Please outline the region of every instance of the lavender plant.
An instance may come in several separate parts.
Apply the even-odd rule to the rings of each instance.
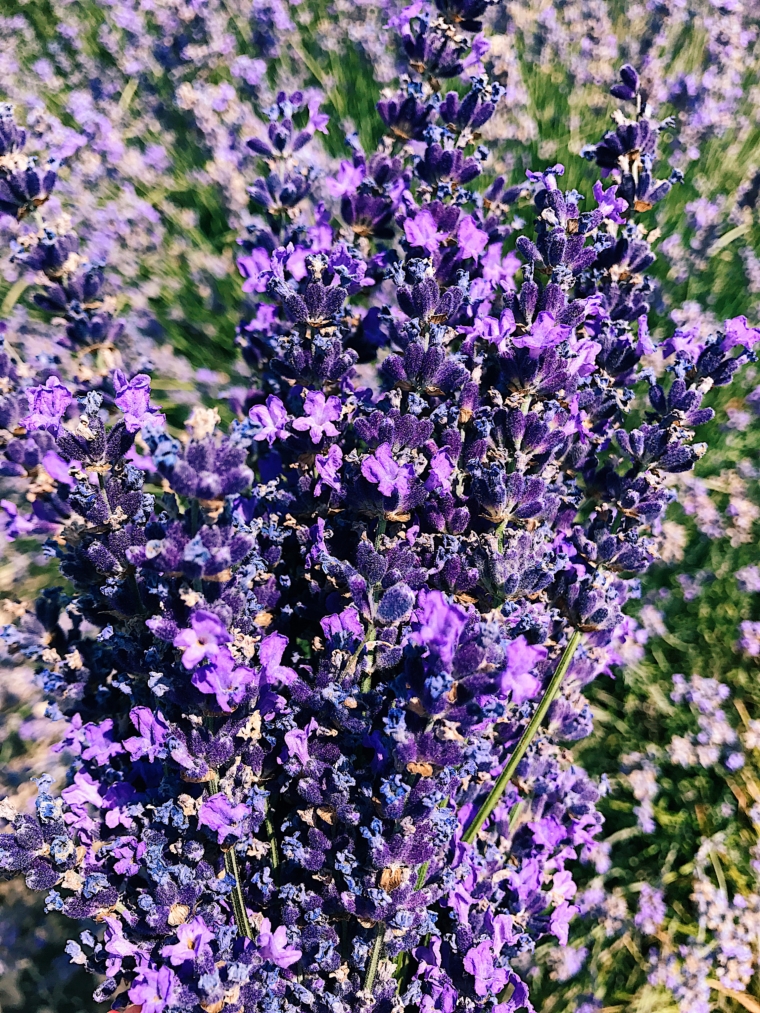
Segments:
[[[679,175],[656,167],[658,133],[633,68],[625,65],[613,93],[630,108],[588,155],[614,183],[594,182],[591,199],[559,186],[565,169],[555,164],[514,187],[481,178],[488,153],[478,137],[504,93],[481,69],[472,41],[487,6],[479,0],[440,0],[434,8],[413,7],[400,22],[409,71],[400,91],[377,105],[386,133],[375,152],[349,137],[350,155],[325,185],[336,211],[316,200],[306,147],[326,120],[301,91],[278,94],[267,129],[247,142],[262,167],[249,192],[258,214],[242,244],[240,266],[257,310],[239,326],[238,341],[259,382],[226,434],[215,409],[196,407],[180,438],[151,402],[149,377],[115,370],[97,390],[33,371],[5,352],[4,456],[34,483],[31,515],[9,503],[10,531],[47,533],[68,587],[48,590],[6,640],[38,661],[53,717],[68,721],[63,745],[76,756],[60,798],[41,775],[35,816],[3,809],[14,830],[0,838],[3,871],[46,893],[46,906],[87,925],[66,947],[71,959],[103,977],[94,998],[133,1013],[169,1010],[515,1010],[532,1006],[514,963],[545,936],[566,944],[576,888],[569,864],[599,833],[598,787],[560,746],[588,734],[592,719],[580,689],[613,662],[629,627],[621,611],[653,557],[652,529],[671,497],[666,476],[688,472],[706,448],[693,442],[694,428],[713,417],[700,403],[709,388],[727,385],[760,336],[741,316],[704,338],[676,331],[660,349],[673,360],[664,385],[640,361],[656,351],[647,326],[654,255],[638,217],[665,198]],[[25,252],[47,279],[36,301],[55,318],[67,316],[66,341],[86,347],[114,325],[91,268],[81,272],[68,236],[45,230],[29,237]],[[22,220],[43,205],[56,174],[25,157],[23,132],[7,115],[3,121],[2,197]],[[523,232],[511,206],[530,197],[534,228]]]

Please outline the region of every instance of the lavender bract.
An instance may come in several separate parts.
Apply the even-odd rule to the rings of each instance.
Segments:
[[[559,743],[584,736],[591,723],[579,688],[610,664],[626,628],[621,609],[654,555],[650,529],[670,499],[666,476],[688,471],[703,452],[692,429],[713,416],[701,401],[711,386],[727,384],[760,335],[738,318],[704,341],[677,331],[663,350],[674,357],[666,390],[640,362],[655,349],[647,328],[652,250],[635,216],[666,196],[675,178],[657,179],[658,133],[630,66],[614,92],[634,109],[589,155],[616,181],[593,186],[593,200],[560,188],[564,167],[553,164],[510,190],[499,177],[483,189],[469,189],[489,157],[478,137],[504,93],[485,73],[469,77],[483,3],[446,1],[433,9],[415,6],[402,25],[409,80],[377,110],[388,131],[378,151],[367,154],[352,137],[349,157],[325,187],[337,204],[326,208],[303,150],[326,120],[302,92],[278,94],[266,133],[249,142],[263,173],[248,189],[259,216],[241,244],[240,269],[258,308],[239,328],[238,343],[259,378],[240,418],[223,435],[215,411],[197,407],[184,434],[172,434],[150,399],[148,377],[115,371],[102,390],[71,389],[55,374],[36,384],[5,355],[8,462],[37,483],[32,516],[9,507],[9,529],[47,531],[73,592],[47,591],[17,642],[39,660],[52,714],[69,721],[64,745],[77,756],[60,799],[41,776],[36,816],[15,815],[13,832],[0,837],[2,870],[47,893],[47,908],[104,927],[69,942],[70,958],[105,976],[95,995],[115,1009],[237,1011],[460,1010],[533,1008],[513,961],[546,935],[566,945],[576,889],[569,864],[599,833],[598,786],[567,760]],[[117,325],[100,299],[102,275],[89,269],[54,280],[71,241],[52,237],[40,307],[67,318],[66,342],[87,346]],[[536,218],[530,234],[514,236],[508,208],[530,197]],[[460,78],[464,93],[440,93],[448,78]],[[24,254],[42,262],[42,238]],[[135,451],[138,433],[151,458]]]

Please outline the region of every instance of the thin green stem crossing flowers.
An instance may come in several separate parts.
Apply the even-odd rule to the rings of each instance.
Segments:
[[[469,824],[462,837],[464,843],[471,844],[475,841],[479,832],[498,804],[524,756],[531,744],[561,686],[582,636],[580,630],[574,630],[548,686],[507,763],[486,798]]]

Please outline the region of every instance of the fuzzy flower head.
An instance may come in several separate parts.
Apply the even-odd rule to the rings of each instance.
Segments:
[[[638,909],[634,919],[635,924],[644,934],[654,935],[665,920],[666,914],[666,907],[662,890],[653,887],[648,884],[643,884],[639,898]]]

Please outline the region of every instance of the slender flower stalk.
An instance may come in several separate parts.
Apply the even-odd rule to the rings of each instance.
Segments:
[[[463,843],[472,844],[502,798],[521,761],[532,742],[560,688],[569,668],[582,636],[580,630],[574,630],[548,686],[507,763],[484,801],[462,836]]]
[[[235,923],[240,936],[249,939],[254,938],[246,907],[239,869],[234,849],[228,849],[224,854],[224,863],[226,872],[234,879],[234,885],[232,893],[232,900]],[[209,783],[209,795],[216,795],[219,790],[219,782],[217,778],[213,778]]]
[[[385,929],[383,924],[379,923],[376,929],[375,935],[366,970],[364,981],[364,991],[370,993],[372,992],[383,948],[383,940]]]

